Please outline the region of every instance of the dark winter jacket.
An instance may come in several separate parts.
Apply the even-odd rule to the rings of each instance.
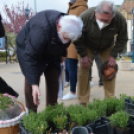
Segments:
[[[2,19],[0,14],[0,38],[5,36],[5,32],[4,28],[2,24]]]
[[[60,62],[61,62],[60,58],[61,56],[66,57],[66,50],[70,43],[64,44],[59,40],[57,32],[57,26],[56,26],[58,18],[62,15],[66,15],[62,13],[57,11],[51,10],[47,10],[39,13],[29,20],[29,21],[23,28],[19,33],[16,40],[17,46],[17,54],[19,62],[21,68],[23,73],[28,81],[29,84],[37,84],[39,83],[39,79],[42,73],[44,72],[47,65],[53,62],[57,65],[58,68],[60,68]]]

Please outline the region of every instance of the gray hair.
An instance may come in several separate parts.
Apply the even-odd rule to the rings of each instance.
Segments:
[[[61,31],[66,33],[71,40],[73,41],[78,39],[82,34],[83,22],[80,18],[81,17],[78,17],[74,15],[66,15],[62,17],[61,18],[59,22],[59,23],[61,26]]]
[[[98,5],[95,10],[97,14],[98,13],[111,14],[113,14],[113,18],[115,16],[115,12],[116,8],[114,4],[114,2],[110,1],[101,1]],[[109,9],[110,10],[105,10],[104,7],[104,5],[107,5]]]

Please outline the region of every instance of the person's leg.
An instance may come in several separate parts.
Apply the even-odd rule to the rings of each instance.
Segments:
[[[103,86],[103,83],[101,71],[102,60],[99,54],[95,54],[95,56],[94,56],[97,67],[99,76],[99,86]]]
[[[92,68],[93,64],[92,62],[90,67],[89,74],[89,78],[91,82],[92,80]],[[93,63],[93,60],[92,61]]]
[[[68,64],[69,68],[67,69],[69,69],[69,73],[70,87],[70,92],[68,93],[64,96],[63,96],[62,100],[64,101],[67,100],[76,99],[77,98],[76,91],[77,77],[77,65],[78,61],[79,60],[75,59],[68,58]]]
[[[103,79],[103,82],[105,94],[105,98],[113,97],[114,96],[115,88],[115,77],[114,77],[110,80]],[[103,62],[107,61],[110,56],[111,50],[113,46],[112,46],[108,48],[102,52],[100,54],[101,57]]]
[[[94,56],[93,55],[92,61],[89,72],[89,76],[90,84],[90,90],[94,85],[94,83],[92,81],[92,77],[93,79],[92,74],[92,69],[94,60]]]
[[[78,70],[78,85],[77,92],[78,90],[77,94],[78,98],[80,104],[84,104],[84,105],[88,103],[89,102],[90,88],[90,84],[89,75],[90,75],[89,73],[90,65],[89,68],[83,68],[81,62],[81,58],[78,54],[79,65]],[[87,48],[88,54],[88,55],[92,60],[93,55],[93,51],[92,51],[88,49]]]
[[[28,84],[26,77],[25,79],[25,100],[26,108],[27,106],[28,110],[31,110],[37,113],[37,107],[34,103],[33,101],[32,90],[32,86]]]
[[[77,59],[73,59],[69,58],[69,72],[70,86],[70,91],[75,94],[76,92],[77,76],[77,66],[78,60]]]
[[[58,95],[59,85],[59,77],[60,71],[54,63],[50,63],[52,64],[49,64],[44,73],[46,80],[46,106],[50,105],[48,104],[52,105],[55,105],[57,102]]]
[[[0,76],[0,93],[5,94],[3,93],[8,93],[10,95],[17,97],[20,95],[8,85]]]
[[[65,78],[66,82],[69,82],[69,67],[68,69],[69,64],[69,60],[68,57],[65,61]]]

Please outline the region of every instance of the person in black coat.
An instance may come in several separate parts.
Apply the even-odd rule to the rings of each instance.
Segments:
[[[17,97],[20,95],[10,87],[0,76],[0,93],[4,94],[5,93],[9,94],[13,96]],[[2,19],[0,14],[0,38],[5,36],[5,32],[4,28],[2,24]]]
[[[80,18],[73,15],[67,15],[58,11],[52,10],[48,10],[37,13],[33,18],[32,17],[22,29],[19,33],[16,39],[17,47],[17,54],[19,63],[22,71],[25,77],[25,97],[26,107],[29,109],[34,110],[32,111],[37,112],[37,108],[39,104],[38,96],[42,95],[40,93],[39,86],[40,76],[41,76],[43,72],[46,80],[46,105],[53,105],[58,102],[57,101],[58,88],[59,84],[58,81],[60,70],[60,63],[65,60],[65,59],[67,52],[66,50],[69,45],[71,40],[75,40],[81,36],[82,32],[83,23],[81,19]]]

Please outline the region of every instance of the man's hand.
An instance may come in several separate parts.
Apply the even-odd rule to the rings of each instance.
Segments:
[[[83,68],[89,68],[90,64],[92,63],[91,59],[87,56],[86,56],[82,58],[81,59],[81,63]]]
[[[34,104],[38,106],[40,103],[38,97],[39,96],[41,96],[41,93],[40,93],[38,85],[32,85],[32,92],[33,100]]]
[[[113,67],[115,67],[116,63],[116,60],[112,57],[111,56],[107,59],[109,60],[108,65],[108,66]]]

